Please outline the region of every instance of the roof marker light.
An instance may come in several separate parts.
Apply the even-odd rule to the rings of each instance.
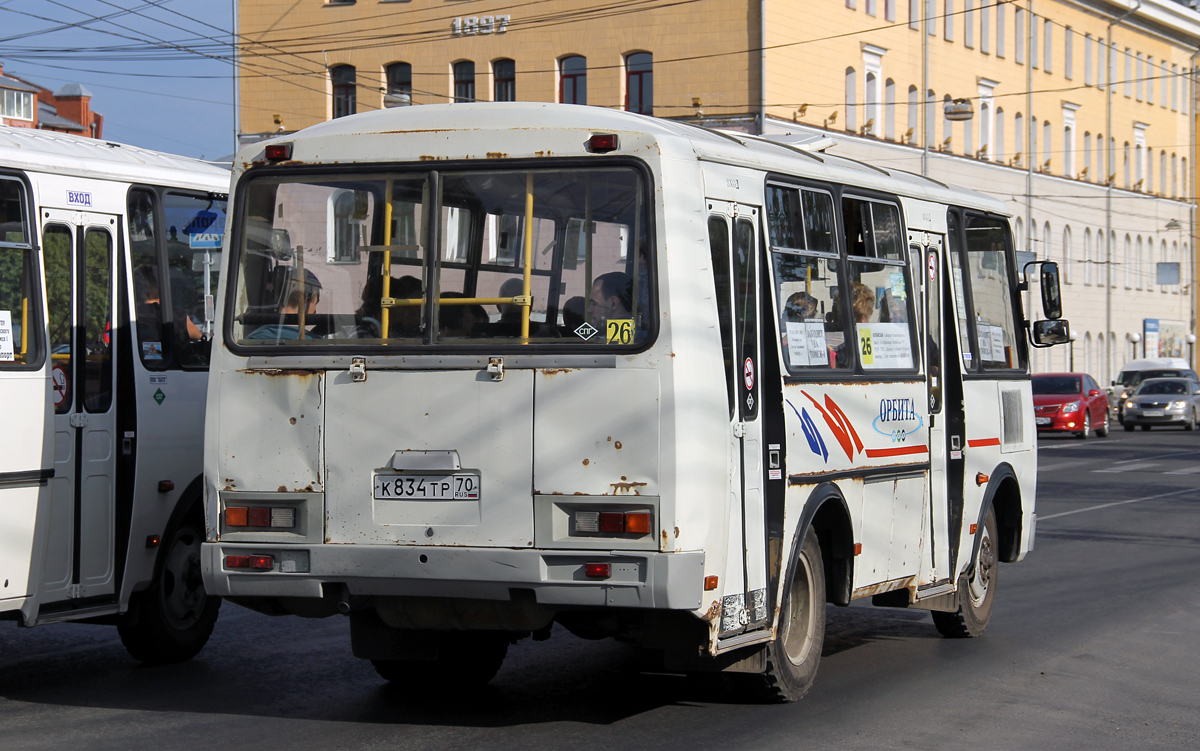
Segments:
[[[270,161],[277,161],[290,160],[292,156],[293,144],[290,142],[283,143],[267,144],[265,152],[266,159]]]
[[[585,146],[588,151],[592,153],[607,153],[615,151],[620,147],[617,134],[594,134],[588,140]]]

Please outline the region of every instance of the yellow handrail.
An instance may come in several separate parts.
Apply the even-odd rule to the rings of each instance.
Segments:
[[[386,341],[390,327],[390,306],[382,304],[382,299],[391,300],[390,293],[391,250],[384,253],[383,262],[383,284],[381,296],[381,317],[382,336]],[[393,188],[393,179],[388,177],[386,183],[384,214],[384,246],[389,247],[391,243]]]
[[[527,343],[529,336],[529,325],[531,309],[531,283],[533,236],[533,210],[534,206],[533,189],[533,174],[527,172],[525,224],[524,251],[523,289],[521,304],[522,306],[521,339]]]
[[[523,306],[532,306],[532,297],[515,296],[513,297],[485,298],[438,298],[439,306],[469,305],[476,304],[484,305],[491,304],[497,305],[508,304]],[[425,298],[394,298],[386,297],[381,299],[381,305],[386,309],[392,307],[408,307],[422,305],[426,302]]]
[[[22,299],[22,335],[20,351],[20,361],[25,363],[28,349],[28,332],[29,328],[28,323],[28,297]]]

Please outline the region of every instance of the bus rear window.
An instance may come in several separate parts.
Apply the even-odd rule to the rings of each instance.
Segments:
[[[326,347],[339,345],[399,347],[544,344],[606,348],[636,347],[648,340],[654,305],[647,253],[649,232],[643,178],[634,168],[596,169],[478,170],[428,174],[420,172],[253,178],[240,192],[243,207],[231,337],[240,345]]]

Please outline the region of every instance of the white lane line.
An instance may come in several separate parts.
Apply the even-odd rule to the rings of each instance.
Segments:
[[[1200,473],[1200,465],[1194,466],[1182,469],[1166,472],[1163,474],[1174,475],[1187,475]]]
[[[1174,491],[1138,498],[1102,504],[1044,516],[1038,516],[1038,522],[1075,514],[1117,506],[1142,502],[1162,498],[1179,495],[1186,493],[1200,491],[1200,488],[1188,488],[1180,490]]]
[[[1038,471],[1044,471],[1058,470],[1093,463],[1100,460],[1079,459],[1081,460],[1073,460],[1054,462],[1042,464],[1038,463]]]
[[[1142,461],[1134,463],[1126,463],[1124,466],[1093,470],[1093,473],[1119,473],[1133,471],[1137,471],[1153,467],[1158,466],[1159,462]]]

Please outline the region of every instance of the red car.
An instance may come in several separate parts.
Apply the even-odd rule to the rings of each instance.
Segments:
[[[1035,421],[1038,432],[1072,432],[1085,440],[1093,429],[1100,438],[1109,434],[1107,397],[1092,377],[1084,373],[1051,373],[1032,375],[1032,389],[1035,412]]]

